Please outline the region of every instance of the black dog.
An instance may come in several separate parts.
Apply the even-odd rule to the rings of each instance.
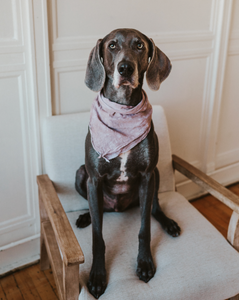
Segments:
[[[180,234],[180,229],[177,223],[167,217],[162,211],[158,203],[159,172],[156,166],[158,159],[158,140],[151,122],[151,128],[146,138],[135,146],[131,150],[112,159],[108,162],[95,151],[91,142],[91,135],[89,130],[85,144],[85,165],[81,166],[76,174],[76,190],[89,201],[90,212],[80,216],[76,222],[78,227],[87,227],[92,221],[93,237],[93,262],[88,283],[88,289],[95,298],[99,298],[104,293],[106,286],[105,253],[105,246],[102,234],[102,227],[103,211],[121,211],[136,205],[140,205],[141,213],[141,226],[138,237],[139,243],[137,274],[140,279],[147,283],[154,275],[155,269],[150,248],[150,213],[173,238]],[[137,30],[129,29],[119,29],[113,31],[103,39],[98,41],[90,54],[87,67],[85,83],[92,91],[101,91],[105,97],[114,102],[129,106],[135,106],[142,100],[142,87],[144,74],[146,71],[146,79],[150,88],[154,90],[158,90],[162,81],[169,75],[171,68],[171,63],[165,54],[156,47],[153,41]]]

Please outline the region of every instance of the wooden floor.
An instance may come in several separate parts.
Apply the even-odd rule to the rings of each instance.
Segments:
[[[59,299],[57,295],[56,288],[51,270],[44,271],[40,271],[39,264],[37,264],[20,271],[18,271],[1,279],[0,280],[0,300],[55,300]],[[213,197],[209,195],[198,199],[191,203],[214,225],[226,238],[227,229],[232,211],[220,202]],[[229,187],[230,190],[239,196],[239,183]]]

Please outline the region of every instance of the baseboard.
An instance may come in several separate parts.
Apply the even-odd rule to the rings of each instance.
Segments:
[[[235,163],[235,164],[230,165],[216,170],[207,175],[209,175],[210,176],[217,181],[223,185],[226,186],[239,181],[239,163]],[[192,200],[206,194],[206,192],[204,191],[197,185],[191,181],[190,180],[186,180],[186,181],[176,184],[176,188],[179,193],[185,196],[188,200]]]
[[[239,155],[239,149],[233,149],[233,150],[222,153],[217,155],[216,158],[216,166],[217,168],[221,168],[221,167],[229,165],[233,162],[238,161]]]
[[[10,271],[16,270],[28,265],[32,264],[39,260],[40,256],[40,238],[38,237],[36,238],[28,241],[24,243],[19,244],[0,251],[0,277],[4,276]]]

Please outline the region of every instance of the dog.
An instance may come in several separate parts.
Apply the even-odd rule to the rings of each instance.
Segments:
[[[89,203],[90,212],[79,216],[75,224],[80,228],[86,227],[92,222],[93,238],[93,262],[87,286],[90,293],[97,299],[103,294],[106,288],[105,245],[102,235],[102,220],[104,211],[122,211],[139,204],[141,212],[141,227],[138,234],[139,244],[139,250],[137,260],[137,268],[136,272],[140,280],[147,282],[155,275],[155,269],[150,248],[150,219],[151,213],[167,233],[174,237],[178,236],[181,230],[177,223],[164,214],[158,202],[159,174],[157,166],[159,151],[158,141],[151,119],[148,131],[144,138],[128,150],[124,147],[122,152],[114,154],[110,153],[108,158],[97,151],[93,145],[92,130],[88,131],[85,143],[85,164],[77,170],[75,185],[76,189]],[[118,106],[123,109],[133,109],[141,105],[143,92],[142,87],[145,72],[148,85],[153,90],[158,90],[161,82],[167,78],[171,69],[171,63],[167,56],[155,45],[153,40],[135,29],[117,29],[97,41],[96,45],[91,51],[87,65],[85,83],[92,91],[101,92],[103,99],[108,99],[106,103]],[[99,146],[104,148],[105,138],[98,141]],[[100,126],[95,136],[100,135]],[[130,130],[131,126],[128,131],[133,134],[135,130]],[[150,104],[146,111],[150,112]],[[107,126],[101,130],[109,130]],[[120,132],[116,128],[115,132]],[[135,129],[138,130],[140,126]]]

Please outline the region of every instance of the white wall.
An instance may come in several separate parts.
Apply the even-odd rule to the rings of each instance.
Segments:
[[[85,69],[89,53],[97,41],[115,28],[126,27],[136,28],[152,38],[160,49],[168,55],[172,62],[173,68],[170,75],[157,92],[150,91],[145,83],[144,87],[152,104],[162,104],[165,109],[168,119],[173,152],[210,174],[225,185],[239,180],[239,95],[238,73],[239,61],[239,0],[151,0],[147,1],[139,0],[103,1],[93,0],[0,0],[0,120],[1,124],[0,135],[1,152],[0,161],[0,184],[1,188],[0,209],[0,251],[0,274],[8,270],[33,260],[39,257],[39,230],[37,190],[34,177],[42,172],[42,163],[39,127],[43,118],[48,115],[61,114],[89,110],[95,95],[84,84]],[[177,173],[177,189],[190,199],[200,193],[200,189]]]

